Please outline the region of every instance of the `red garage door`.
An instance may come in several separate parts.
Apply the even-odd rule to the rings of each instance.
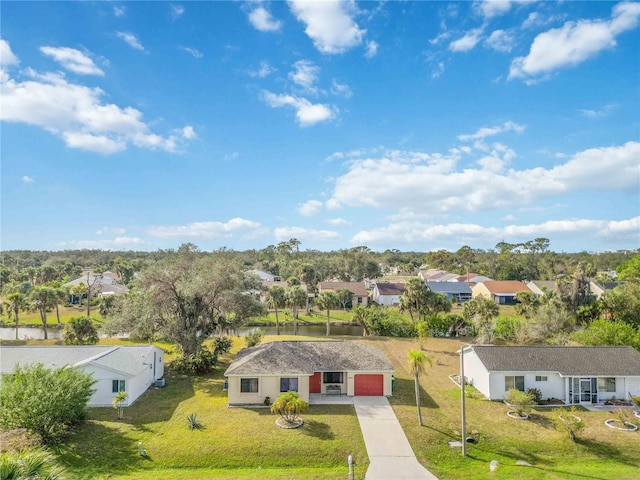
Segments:
[[[354,388],[356,396],[382,396],[384,392],[383,383],[383,374],[357,374],[354,379]]]

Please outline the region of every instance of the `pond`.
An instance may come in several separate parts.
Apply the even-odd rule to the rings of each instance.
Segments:
[[[44,339],[44,331],[42,327],[36,326],[31,327],[18,327],[18,339],[21,340],[40,339]],[[16,340],[16,331],[15,327],[0,327],[0,340]],[[49,326],[48,331],[48,339],[61,339],[63,334],[63,329]]]

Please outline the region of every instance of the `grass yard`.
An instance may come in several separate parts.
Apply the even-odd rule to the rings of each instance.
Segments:
[[[81,306],[67,306],[59,305],[60,323],[68,323],[71,318],[80,316],[82,317],[86,316],[86,305]],[[41,326],[42,322],[38,310],[19,312],[19,325],[34,325]],[[55,308],[47,313],[47,325],[52,326],[58,323]],[[91,306],[91,316],[98,324],[102,323],[102,317],[99,315],[97,306]],[[6,312],[1,317],[6,326],[16,326],[13,317],[10,320]]]
[[[89,421],[65,444],[53,450],[70,473],[79,478],[195,479],[200,478],[303,478],[316,479],[345,478],[347,474],[347,455],[352,454],[356,465],[356,478],[363,478],[368,464],[365,447],[353,406],[312,406],[303,416],[306,425],[296,430],[282,430],[275,426],[276,416],[269,413],[269,408],[227,408],[227,394],[222,390],[224,378],[222,374],[233,356],[223,357],[218,371],[208,376],[196,378],[179,375],[168,375],[166,388],[151,389],[131,407],[126,408],[124,420],[116,421],[116,410],[109,408],[91,409]],[[203,430],[188,430],[187,415],[195,413],[204,426]],[[139,440],[148,453],[147,460],[138,455]],[[235,339],[234,351],[241,347],[240,339]]]
[[[308,315],[304,309],[299,312],[299,325],[308,324],[326,324],[327,317],[326,315],[326,311],[319,311],[316,309],[313,313]],[[352,314],[351,310],[330,310],[330,321],[338,323],[352,323]],[[275,315],[274,311],[270,311],[267,316],[249,319],[252,325],[275,325]],[[279,320],[282,325],[293,325],[293,319],[291,313],[286,318],[284,312],[279,310],[278,315]]]
[[[467,398],[467,432],[478,431],[479,444],[468,444],[467,458],[463,458],[459,449],[448,447],[447,440],[460,440],[460,389],[449,380],[448,375],[459,372],[459,356],[454,352],[466,343],[454,339],[430,338],[424,342],[425,352],[433,361],[433,366],[421,380],[424,427],[418,427],[413,378],[407,367],[407,350],[420,348],[418,342],[410,339],[373,338],[360,340],[382,349],[396,366],[394,395],[390,401],[420,461],[440,479],[575,479],[628,480],[640,478],[640,433],[617,432],[606,427],[603,422],[612,415],[605,412],[581,412],[580,415],[587,425],[576,444],[556,432],[548,409],[536,409],[528,421],[507,418],[505,404],[478,399]],[[498,470],[489,474],[489,464],[494,458],[500,462]],[[533,467],[516,466],[517,460],[528,461]]]

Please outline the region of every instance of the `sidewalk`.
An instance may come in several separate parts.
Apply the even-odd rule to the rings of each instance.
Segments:
[[[438,480],[435,476],[419,463],[386,397],[353,397],[353,401],[363,435],[370,463],[365,478],[367,480]]]

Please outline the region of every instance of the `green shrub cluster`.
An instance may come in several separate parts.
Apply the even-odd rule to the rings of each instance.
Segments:
[[[205,348],[201,348],[197,353],[181,357],[172,361],[170,365],[173,370],[179,373],[197,375],[210,373],[216,367],[218,360],[217,355]]]

